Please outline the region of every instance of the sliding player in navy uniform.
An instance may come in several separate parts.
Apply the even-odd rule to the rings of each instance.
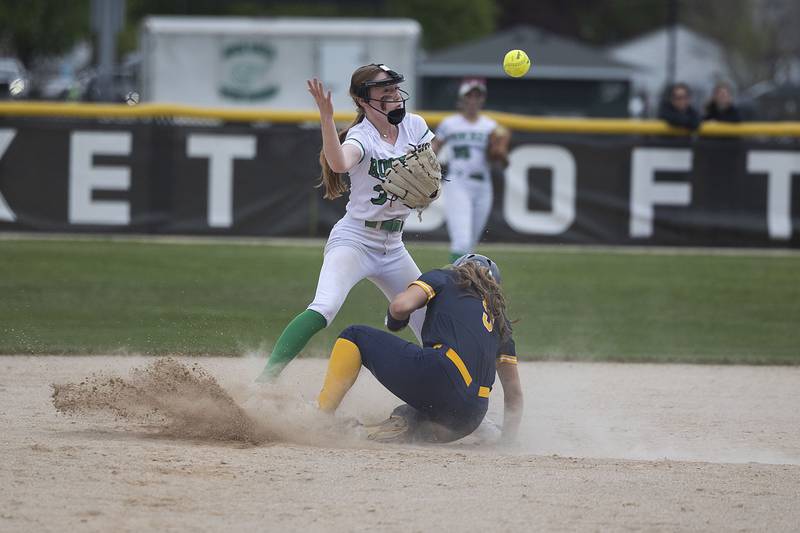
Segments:
[[[394,410],[390,418],[381,424],[367,429],[369,439],[386,442],[450,442],[469,435],[479,426],[487,411],[496,371],[503,385],[505,406],[502,439],[506,441],[514,439],[522,415],[522,395],[517,368],[515,347],[505,309],[506,304],[500,285],[500,272],[496,264],[485,256],[469,254],[458,259],[451,268],[433,270],[422,275],[392,300],[387,311],[386,324],[391,331],[398,331],[407,325],[412,312],[427,305],[427,313],[422,330],[423,347],[415,345],[387,332],[366,326],[350,326],[341,333],[333,348],[323,388],[318,399],[320,409],[333,414],[354,383],[363,364],[389,390],[406,403]]]

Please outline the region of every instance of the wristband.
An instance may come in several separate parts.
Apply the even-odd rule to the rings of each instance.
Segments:
[[[385,319],[385,324],[387,328],[391,331],[399,331],[408,325],[410,316],[404,320],[399,320],[393,317],[387,307],[387,311]]]

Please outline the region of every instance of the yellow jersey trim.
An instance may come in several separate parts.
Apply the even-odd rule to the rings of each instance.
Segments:
[[[498,362],[502,364],[518,364],[518,360],[516,356],[505,355],[501,355],[498,359]]]
[[[415,280],[408,286],[414,285],[418,286],[424,290],[427,296],[427,302],[434,298],[436,294],[432,287],[426,283],[420,280]]]
[[[472,382],[472,378],[462,359],[460,357],[454,350],[448,349],[445,355],[455,364],[465,382],[468,388]]]
[[[481,386],[480,388],[479,386],[478,396],[481,397],[485,398],[489,398],[491,390],[489,387]]]

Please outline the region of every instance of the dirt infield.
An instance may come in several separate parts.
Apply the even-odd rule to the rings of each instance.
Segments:
[[[0,531],[115,530],[433,531],[610,530],[798,530],[800,508],[800,368],[562,363],[527,363],[520,366],[526,398],[526,415],[518,447],[498,448],[469,441],[439,447],[379,446],[365,441],[318,415],[310,404],[323,378],[323,360],[300,360],[290,365],[277,387],[252,384],[261,362],[253,359],[200,358],[171,361],[131,357],[40,357],[0,356],[0,425],[2,432]],[[367,422],[381,419],[398,403],[364,372],[340,412]],[[502,405],[500,388],[493,393],[490,414],[496,420]]]

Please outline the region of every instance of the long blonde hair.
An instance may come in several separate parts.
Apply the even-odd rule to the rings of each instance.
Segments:
[[[344,141],[350,128],[362,122],[365,117],[365,112],[360,102],[361,98],[358,95],[358,87],[376,77],[382,70],[379,66],[374,64],[360,67],[353,72],[349,89],[349,93],[356,107],[357,115],[355,119],[349,126],[338,132],[339,143]],[[348,190],[348,186],[345,182],[341,174],[333,172],[324,154],[324,150],[320,150],[319,158],[321,169],[320,181],[317,187],[324,187],[324,198],[330,200],[340,197]]]
[[[478,298],[482,299],[496,329],[501,339],[506,339],[511,333],[511,326],[506,314],[506,301],[501,287],[491,275],[489,269],[475,262],[469,261],[457,266],[453,266],[452,270],[456,273],[456,283],[458,287]]]

